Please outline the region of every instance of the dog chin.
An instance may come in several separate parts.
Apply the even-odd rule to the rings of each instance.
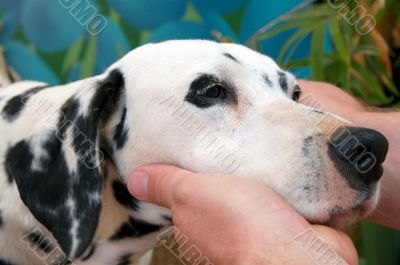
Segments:
[[[326,225],[338,229],[343,229],[352,225],[366,218],[375,208],[375,204],[370,202],[366,202],[358,206],[346,210],[342,210],[330,215],[328,220],[323,221],[309,220],[310,223],[315,224]]]
[[[343,229],[352,225],[358,222],[361,218],[362,214],[361,210],[355,210],[351,209],[346,211],[341,212],[336,215],[330,217],[330,219],[324,224],[334,228],[341,229]]]

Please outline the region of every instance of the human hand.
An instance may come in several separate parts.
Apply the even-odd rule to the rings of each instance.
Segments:
[[[173,221],[180,234],[187,236],[190,243],[199,248],[203,255],[216,265],[223,264],[268,264],[273,265],[292,264],[301,265],[318,263],[318,259],[332,259],[332,264],[357,264],[357,253],[350,239],[343,233],[327,227],[311,225],[278,195],[262,183],[246,178],[220,174],[207,174],[193,173],[170,165],[151,165],[138,168],[130,177],[128,187],[131,193],[141,200],[157,204],[171,209]],[[339,259],[344,259],[343,263],[337,263]]]
[[[304,80],[299,80],[299,86],[301,87],[302,93],[300,100],[300,103],[314,107],[322,111],[330,112],[331,113],[342,116],[347,119],[353,122],[357,117],[360,113],[366,112],[366,108],[364,104],[336,86],[327,83],[321,82],[312,81]]]

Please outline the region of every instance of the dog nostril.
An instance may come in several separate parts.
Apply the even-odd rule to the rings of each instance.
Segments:
[[[388,149],[388,141],[382,134],[377,131],[371,129],[354,127],[342,127],[335,132],[329,142],[329,155],[338,170],[350,183],[359,187],[361,183],[366,184],[372,183],[378,181],[382,175],[383,171],[381,164],[384,162]]]

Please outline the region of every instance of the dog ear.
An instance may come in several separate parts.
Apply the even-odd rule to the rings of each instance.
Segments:
[[[103,177],[100,168],[100,163],[104,156],[99,146],[100,140],[100,131],[114,114],[121,110],[124,94],[124,78],[120,71],[112,70],[105,79],[86,82],[78,88],[78,92],[66,101],[60,110],[58,107],[55,119],[47,118],[46,120],[54,126],[50,129],[47,127],[10,147],[6,155],[6,168],[8,172],[10,181],[16,183],[22,200],[33,216],[51,232],[68,258],[72,259],[81,256],[90,245],[97,227],[101,206],[101,192]]]

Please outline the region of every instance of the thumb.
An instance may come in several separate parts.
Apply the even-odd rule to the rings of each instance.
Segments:
[[[141,200],[169,208],[172,208],[181,194],[179,194],[186,191],[180,188],[183,182],[186,182],[190,176],[195,173],[171,165],[159,164],[155,164],[153,165],[148,165],[137,168],[130,176],[128,182],[128,189],[132,195]]]
[[[346,261],[346,264],[353,265],[358,265],[358,258],[357,251],[350,237],[343,232],[319,225],[313,225],[313,230],[317,233],[319,237],[323,238],[334,251],[342,258]]]

